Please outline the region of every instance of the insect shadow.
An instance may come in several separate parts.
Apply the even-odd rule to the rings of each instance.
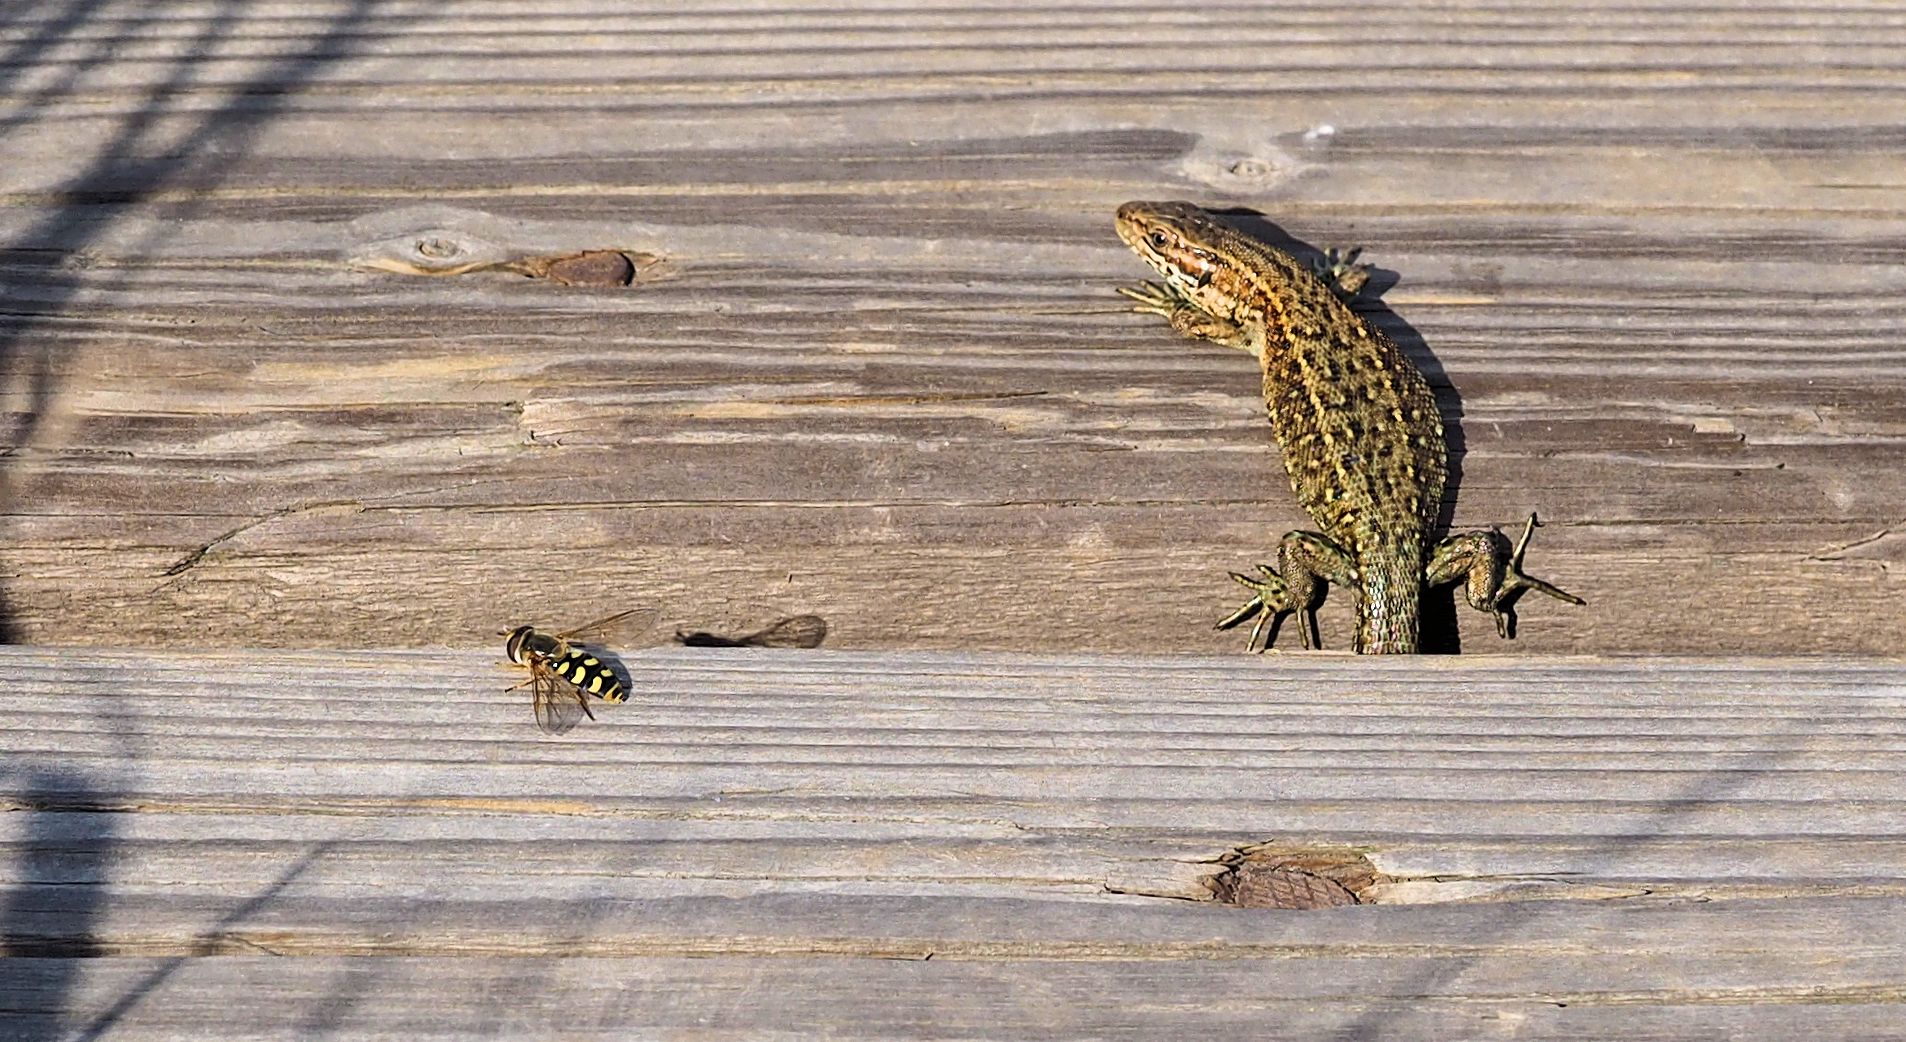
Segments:
[[[685,631],[677,628],[674,640],[681,645],[691,647],[816,648],[822,644],[828,631],[826,620],[818,615],[805,614],[783,618],[755,632],[734,636],[730,636],[704,631]]]

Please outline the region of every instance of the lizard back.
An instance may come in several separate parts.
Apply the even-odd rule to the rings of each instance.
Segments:
[[[1289,254],[1246,236],[1189,203],[1129,203],[1119,209],[1119,234],[1177,290],[1210,315],[1234,324],[1262,367],[1265,406],[1296,498],[1322,531],[1355,559],[1359,591],[1359,648],[1368,651],[1414,651],[1427,538],[1437,520],[1446,474],[1446,448],[1440,415],[1425,378],[1388,337],[1365,322],[1319,278]]]

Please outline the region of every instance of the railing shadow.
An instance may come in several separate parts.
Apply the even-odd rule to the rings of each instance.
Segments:
[[[1467,945],[1493,945],[1499,952],[1422,961],[1422,969],[1385,984],[1388,994],[1412,997],[1407,1001],[1373,1002],[1327,1038],[1344,1042],[1376,1042],[1409,1034],[1402,1024],[1423,1005],[1440,1001],[1466,1001],[1497,997],[1465,995],[1461,983],[1473,967],[1510,949],[1562,944],[1545,924],[1557,909],[1581,912],[1585,923],[1614,902],[1594,900],[1510,901],[1484,906],[1468,906],[1493,919],[1490,929],[1462,938]],[[1700,834],[1693,825],[1700,819],[1737,810],[1743,793],[1756,784],[1781,773],[1789,762],[1806,749],[1811,726],[1826,722],[1796,715],[1781,732],[1766,735],[1767,748],[1757,750],[1752,766],[1740,769],[1717,769],[1694,776],[1684,792],[1651,801],[1642,824],[1628,831],[1598,837],[1597,849],[1580,871],[1592,879],[1619,879],[1641,851],[1664,839]],[[1537,992],[1519,997],[1533,1004],[1567,1004]],[[1600,935],[1611,932],[1606,922],[1583,927]],[[1532,1023],[1527,1026],[1539,1035],[1542,1029]],[[1550,1031],[1568,1032],[1550,1024]]]
[[[52,329],[82,293],[122,288],[133,275],[132,264],[120,275],[84,270],[68,262],[133,213],[188,179],[196,189],[220,182],[221,172],[315,75],[351,56],[366,38],[364,24],[387,0],[356,0],[339,6],[303,49],[271,60],[238,83],[206,83],[208,60],[249,14],[250,0],[224,0],[209,6],[159,76],[147,85],[80,170],[53,189],[44,214],[0,244],[0,382],[7,399],[0,417],[0,521],[17,511],[32,459],[60,450],[47,426],[68,361]],[[77,979],[88,958],[102,953],[94,935],[107,907],[109,877],[118,842],[112,792],[90,776],[19,759],[0,766],[0,779],[24,821],[13,883],[0,894],[0,955],[0,993],[32,1006],[8,1011],[5,1035],[10,1039],[95,1038],[172,973],[175,959],[79,1029],[67,1022]],[[182,17],[158,8],[143,14],[102,0],[0,4],[0,146],[28,127],[56,118],[54,109],[89,90],[89,77],[112,64],[116,53],[150,39],[153,26]],[[275,884],[234,910],[234,921],[261,907],[324,852],[318,847]],[[0,641],[16,643],[26,634],[7,591],[0,587]],[[61,49],[74,53],[38,86],[22,91],[44,54]],[[192,200],[167,204],[166,217],[189,221],[201,206]],[[128,736],[115,704],[97,715],[123,739]],[[160,232],[123,249],[136,261]],[[127,742],[120,773],[129,773],[138,759]],[[225,99],[203,109],[207,96]]]
[[[339,844],[335,839],[311,845],[298,860],[285,869],[267,886],[226,913],[210,929],[203,931],[183,953],[168,957],[120,995],[112,1004],[91,1018],[83,1028],[60,1036],[70,1042],[93,1042],[113,1029],[131,1012],[162,987],[190,960],[218,953],[222,949],[227,931],[241,925],[272,902],[327,856]]]
[[[117,842],[115,817],[102,790],[82,773],[38,764],[0,765],[0,789],[13,812],[23,815],[23,825],[12,843],[19,850],[11,866],[1,866],[9,883],[0,894],[0,994],[5,1026],[0,1035],[16,1042],[37,1042],[65,1037],[66,1006],[84,959],[100,954],[95,935]]]
[[[40,444],[48,434],[44,423],[59,392],[63,361],[58,344],[41,333],[86,289],[112,288],[129,278],[80,270],[64,261],[91,245],[131,209],[149,204],[187,177],[200,184],[218,182],[220,170],[281,112],[287,100],[322,70],[349,58],[363,41],[363,24],[388,0],[352,0],[298,53],[275,59],[244,81],[205,88],[226,99],[208,111],[197,111],[207,60],[245,17],[251,0],[224,0],[213,7],[158,80],[145,88],[136,108],[122,117],[82,170],[57,187],[48,213],[0,246],[0,373],[11,398],[0,440],[0,520],[16,511],[24,483],[21,463],[60,446]],[[0,32],[12,41],[0,49],[0,98],[24,76],[34,57],[65,43],[82,52],[45,85],[14,99],[0,122],[0,145],[84,88],[89,74],[110,64],[116,51],[139,44],[166,15],[100,17],[109,5],[101,0],[72,0],[61,8],[47,3],[0,4]],[[0,641],[17,644],[25,635],[14,604],[0,587]],[[170,206],[166,215],[181,220],[193,218],[200,206],[190,200]],[[136,258],[153,239],[127,248]],[[176,130],[181,116],[193,121],[184,133]],[[111,28],[82,36],[79,27]],[[8,292],[30,284],[31,294]]]

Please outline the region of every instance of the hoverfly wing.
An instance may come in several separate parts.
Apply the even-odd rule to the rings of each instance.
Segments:
[[[538,661],[531,664],[532,675],[533,707],[537,725],[545,734],[560,735],[570,730],[585,716],[594,719],[582,691],[558,676],[544,664]]]
[[[555,635],[561,640],[574,640],[581,643],[626,645],[639,640],[653,627],[660,615],[659,610],[652,608],[638,608],[622,611]]]

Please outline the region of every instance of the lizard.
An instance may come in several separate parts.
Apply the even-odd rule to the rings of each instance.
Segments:
[[[1163,316],[1178,333],[1245,351],[1259,360],[1265,407],[1297,501],[1322,531],[1289,531],[1278,544],[1276,565],[1259,564],[1255,576],[1232,572],[1230,576],[1253,592],[1251,600],[1216,625],[1225,630],[1257,615],[1247,646],[1269,648],[1284,617],[1297,613],[1305,649],[1321,648],[1314,612],[1329,582],[1357,594],[1355,651],[1374,654],[1418,652],[1422,590],[1463,580],[1469,606],[1494,616],[1499,637],[1512,637],[1510,604],[1522,590],[1534,590],[1579,605],[1585,601],[1521,570],[1537,520],[1533,512],[1513,549],[1497,530],[1464,532],[1433,542],[1447,475],[1447,450],[1441,416],[1426,379],[1390,338],[1349,307],[1368,279],[1369,266],[1356,264],[1357,253],[1326,252],[1323,264],[1306,265],[1283,251],[1246,235],[1189,202],[1134,202],[1119,206],[1115,225],[1120,238],[1163,277],[1118,290],[1137,303],[1131,310]]]

